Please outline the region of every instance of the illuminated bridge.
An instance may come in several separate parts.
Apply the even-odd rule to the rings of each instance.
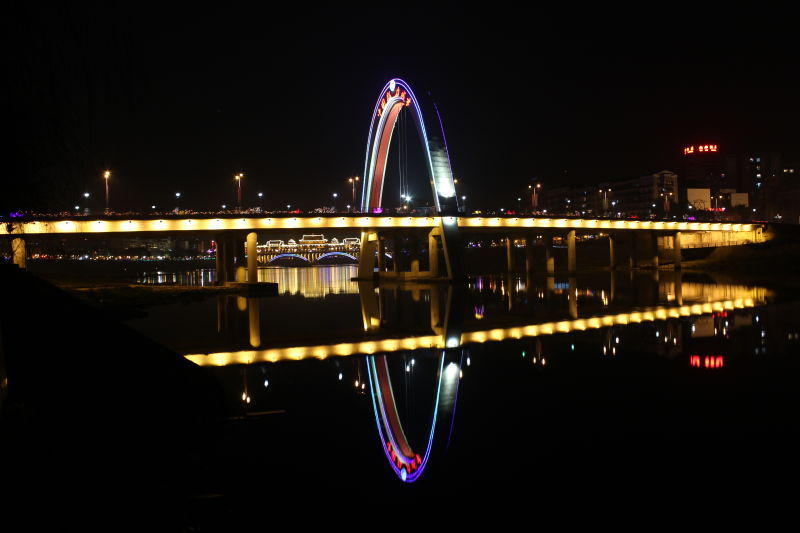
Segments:
[[[358,279],[443,280],[465,279],[462,236],[466,232],[488,232],[506,239],[508,269],[514,270],[513,242],[524,238],[526,245],[526,271],[535,270],[534,244],[541,241],[545,253],[541,269],[553,274],[555,266],[552,250],[553,237],[561,237],[567,248],[566,271],[575,272],[578,265],[576,239],[581,233],[608,236],[609,267],[659,267],[659,250],[670,250],[671,263],[680,268],[682,247],[700,242],[733,243],[758,242],[764,238],[761,225],[671,221],[619,220],[509,216],[459,216],[456,190],[441,115],[427,94],[419,98],[405,80],[395,78],[388,81],[379,94],[372,113],[365,156],[360,213],[319,216],[188,216],[42,220],[28,220],[3,224],[0,235],[11,238],[13,261],[24,268],[26,261],[26,236],[46,234],[63,235],[112,234],[199,234],[217,240],[217,281],[222,282],[257,282],[258,239],[268,240],[271,233],[289,230],[313,231],[347,229],[359,231]],[[434,216],[390,216],[382,214],[385,170],[393,133],[400,113],[409,113],[419,134],[431,189]],[[409,241],[416,242],[409,261],[386,263],[387,250],[396,250]],[[628,239],[629,261],[618,261],[614,243],[620,239]]]
[[[2,225],[0,235],[12,238],[15,263],[25,266],[25,237],[32,235],[156,235],[168,233],[211,237],[218,242],[218,280],[233,281],[235,266],[244,268],[245,242],[266,264],[282,253],[302,255],[311,262],[330,252],[341,252],[359,260],[366,249],[367,257],[360,261],[359,277],[371,280],[377,262],[379,277],[404,279],[453,278],[461,269],[455,262],[461,260],[459,252],[442,245],[443,228],[450,228],[450,232],[500,234],[506,237],[508,254],[511,264],[513,240],[525,239],[529,270],[534,270],[533,247],[543,237],[545,252],[541,267],[550,273],[556,270],[552,250],[552,237],[563,237],[568,249],[567,271],[577,270],[576,237],[581,234],[605,234],[609,241],[609,265],[617,267],[626,265],[615,257],[614,244],[617,239],[634,240],[634,256],[628,258],[631,265],[657,262],[658,250],[673,249],[675,265],[679,267],[681,243],[707,240],[713,243],[761,242],[765,239],[762,224],[728,223],[508,216],[394,216],[370,214],[342,214],[322,216],[163,217],[36,220]],[[336,250],[315,250],[286,246],[281,249],[258,245],[258,238],[267,241],[271,233],[288,230],[357,230],[361,236],[357,251],[352,244]],[[387,271],[378,253],[379,249],[386,258],[387,242],[401,235],[413,235],[428,240],[428,271],[414,270],[414,263],[407,272]]]
[[[357,238],[345,238],[340,241],[336,238],[329,240],[321,234],[305,234],[298,240],[290,239],[286,241],[274,239],[257,246],[259,264],[266,265],[284,261],[291,261],[312,264],[329,261],[335,261],[358,262],[361,241]]]

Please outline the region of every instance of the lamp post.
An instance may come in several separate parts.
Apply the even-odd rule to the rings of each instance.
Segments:
[[[242,173],[237,173],[234,177],[236,183],[237,193],[237,206],[241,211],[242,205],[242,179],[245,175]]]
[[[259,208],[262,209],[263,209],[263,192],[258,192],[257,195],[259,199]]]
[[[109,209],[109,182],[111,175],[111,170],[105,170],[103,174],[105,185],[105,210],[108,211]]]
[[[600,189],[598,192],[603,195],[603,199],[602,206],[603,211],[607,211],[608,209],[608,195],[611,191],[610,187],[609,189],[603,190],[605,189]]]
[[[349,178],[348,177],[348,181],[351,185],[352,189],[352,205],[355,206],[356,204],[356,183],[361,179],[357,176]]]
[[[180,192],[176,192],[175,194],[176,202],[176,212],[179,211],[180,211],[180,202],[181,194]]]
[[[334,211],[335,213],[337,209],[336,207],[338,195],[338,193],[334,192],[333,194],[332,192],[333,204]]]
[[[528,185],[528,188],[531,194],[531,200],[532,210],[534,211],[538,209],[538,199],[539,191],[541,187],[541,183],[537,183],[534,185]]]
[[[462,205],[462,209],[465,214],[467,211],[466,203],[467,197],[466,195],[462,195],[461,197]]]

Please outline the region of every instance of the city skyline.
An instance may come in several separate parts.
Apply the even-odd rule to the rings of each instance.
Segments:
[[[768,31],[751,27],[744,15],[700,12],[649,19],[650,33],[622,19],[595,24],[589,18],[567,19],[555,13],[538,13],[524,21],[496,24],[472,11],[435,9],[418,25],[393,32],[386,47],[364,13],[347,11],[308,17],[291,16],[265,30],[242,13],[225,13],[219,21],[214,12],[166,10],[157,18],[108,6],[84,20],[82,9],[23,8],[20,42],[37,45],[22,48],[15,64],[21,75],[10,93],[20,100],[12,118],[22,132],[17,153],[37,155],[35,164],[14,164],[19,181],[8,184],[18,204],[72,205],[85,190],[99,207],[103,199],[101,172],[112,169],[112,208],[170,207],[179,190],[182,205],[201,208],[237,205],[233,176],[243,172],[243,204],[275,208],[288,202],[304,209],[330,204],[332,192],[338,193],[342,209],[351,197],[347,178],[361,174],[371,102],[386,77],[406,77],[422,91],[431,90],[447,132],[453,168],[464,192],[479,203],[510,204],[515,193],[495,190],[497,181],[516,192],[535,179],[554,187],[626,178],[675,167],[686,145],[711,142],[730,152],[777,151],[792,157],[798,143],[797,104],[792,95],[795,79],[789,35],[776,26]],[[414,192],[424,194],[424,176],[415,171],[412,134],[408,166]],[[724,35],[746,35],[733,46]],[[680,40],[677,29],[694,41]],[[35,91],[23,92],[32,81]]]

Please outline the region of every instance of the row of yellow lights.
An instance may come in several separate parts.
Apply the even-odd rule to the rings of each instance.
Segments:
[[[518,217],[512,218],[490,217],[394,217],[343,216],[335,217],[215,218],[205,219],[110,220],[78,221],[74,220],[25,222],[9,231],[5,225],[0,226],[0,234],[96,233],[224,230],[355,228],[405,228],[412,227],[425,228],[456,223],[463,228],[554,228],[577,229],[620,230],[637,229],[675,231],[752,231],[753,224],[662,221],[646,221]]]
[[[325,359],[332,356],[349,356],[359,354],[371,354],[430,348],[452,347],[469,343],[477,343],[534,337],[613,326],[706,314],[728,310],[753,307],[756,303],[751,297],[674,307],[659,307],[630,313],[614,314],[581,319],[537,324],[510,328],[502,328],[462,333],[458,343],[449,342],[440,335],[434,335],[397,339],[388,339],[314,346],[303,346],[205,354],[189,354],[184,357],[200,366],[221,366],[309,359]]]

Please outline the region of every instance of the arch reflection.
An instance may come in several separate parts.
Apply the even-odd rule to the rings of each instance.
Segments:
[[[420,478],[428,465],[432,455],[446,447],[442,445],[445,438],[449,441],[449,431],[452,425],[459,388],[461,372],[461,360],[452,360],[452,356],[443,350],[436,358],[437,375],[434,405],[429,424],[427,438],[420,449],[416,449],[407,438],[397,407],[386,355],[367,356],[367,365],[370,391],[378,434],[385,456],[395,474],[404,482],[414,482]]]

